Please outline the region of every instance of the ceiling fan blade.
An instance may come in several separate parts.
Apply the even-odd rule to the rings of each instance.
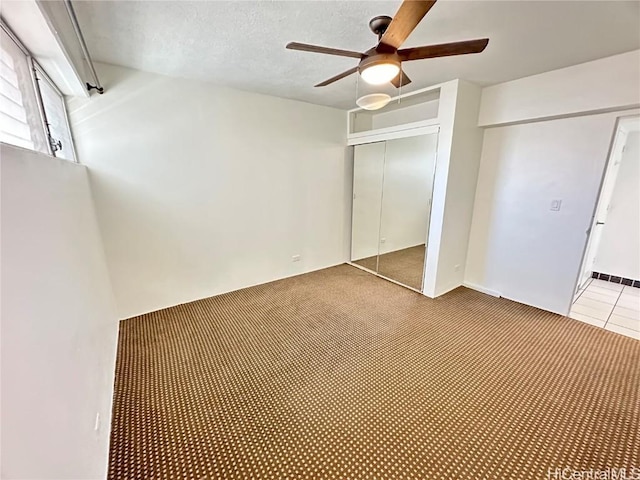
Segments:
[[[317,87],[321,87],[326,86],[334,82],[350,75],[357,72],[358,68],[359,67],[353,67],[355,68],[350,69],[335,76],[316,85],[314,86]]]
[[[433,6],[437,0],[404,0],[399,9],[380,40],[378,45],[378,49],[384,51],[385,48],[394,50],[400,47],[426,14]]]
[[[489,42],[489,38],[481,39],[434,45],[417,47],[398,50],[401,61],[405,61],[416,60],[439,57],[478,53],[482,52],[486,47]]]
[[[361,59],[363,56],[363,54],[358,52],[331,48],[295,42],[291,42],[286,45],[287,49],[318,53],[354,58]]]
[[[411,79],[407,76],[403,69],[399,73],[391,82],[396,88],[400,88],[402,86],[409,85],[407,84],[411,83]]]

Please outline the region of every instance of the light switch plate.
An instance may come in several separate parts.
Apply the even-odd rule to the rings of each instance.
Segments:
[[[561,199],[555,199],[551,201],[550,210],[553,211],[560,211],[561,207],[562,201]]]

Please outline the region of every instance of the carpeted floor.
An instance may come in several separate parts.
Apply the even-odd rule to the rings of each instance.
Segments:
[[[175,307],[123,321],[120,326],[109,471],[109,479],[367,479],[548,480],[548,469],[565,468],[578,470],[640,467],[640,342],[590,325],[460,287],[435,301],[350,266],[344,265]]]
[[[384,276],[392,279],[418,290],[422,290],[422,281],[426,248],[424,244],[380,255],[379,258],[374,256],[352,262],[376,272]]]

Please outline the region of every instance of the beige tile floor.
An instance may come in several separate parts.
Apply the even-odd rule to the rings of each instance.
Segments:
[[[569,317],[599,327],[640,340],[640,288],[632,287],[599,280],[591,279],[578,293],[570,311]]]

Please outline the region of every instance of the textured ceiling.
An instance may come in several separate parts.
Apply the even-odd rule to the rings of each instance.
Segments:
[[[400,1],[237,1],[75,1],[74,5],[90,51],[95,60],[168,75],[209,81],[246,90],[343,108],[353,108],[356,94],[356,74],[327,87],[313,88],[315,84],[357,64],[354,59],[285,50],[285,44],[294,41],[362,51],[374,45],[376,38],[367,27],[369,18],[383,14],[393,16]],[[592,1],[462,1],[440,0],[405,43],[405,47],[485,37],[492,39],[483,54],[409,62],[403,67],[413,81],[404,91],[458,78],[484,85],[493,84],[640,48],[640,2]]]

